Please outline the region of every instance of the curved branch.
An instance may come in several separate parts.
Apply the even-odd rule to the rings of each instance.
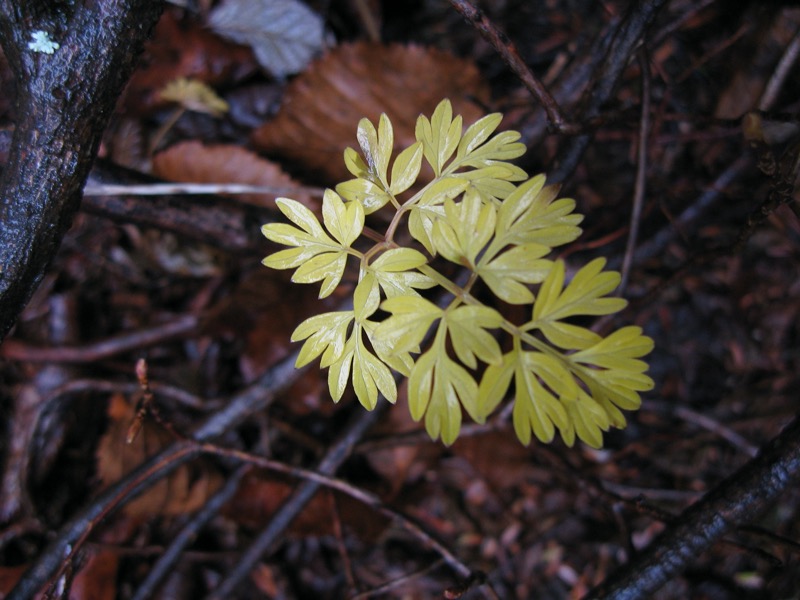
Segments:
[[[588,594],[584,600],[631,600],[651,597],[659,588],[686,569],[691,561],[734,526],[752,519],[765,510],[791,485],[800,479],[800,415],[755,458],[730,477],[721,482],[701,500],[686,509],[677,521],[640,554],[615,572],[600,586]]]
[[[0,179],[0,301],[0,342],[4,338],[41,280],[80,204],[80,194],[105,127],[119,95],[161,12],[163,4],[160,0],[96,0],[73,4],[61,2],[0,0],[0,42],[18,81],[17,121],[8,161]],[[51,54],[30,47],[36,32],[59,44]]]

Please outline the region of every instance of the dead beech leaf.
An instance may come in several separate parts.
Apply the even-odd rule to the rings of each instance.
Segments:
[[[362,539],[375,539],[385,529],[386,519],[378,513],[349,496],[323,489],[314,496],[290,526],[289,533],[296,536],[313,536],[330,535],[334,533],[334,518],[338,515],[343,525],[351,530]],[[223,511],[228,518],[245,527],[262,528],[270,521],[273,515],[293,492],[297,484],[278,476],[261,471],[254,471],[244,479],[237,494],[226,506]]]
[[[295,0],[223,0],[210,14],[209,25],[217,34],[240,44],[250,46],[260,65],[276,77],[283,77],[300,72],[322,48],[324,39],[324,24],[322,18],[302,3]]]
[[[105,488],[117,481],[151,456],[157,453],[173,440],[173,436],[151,418],[147,418],[139,434],[130,444],[126,443],[126,436],[136,410],[120,395],[113,395],[108,407],[109,425],[101,439],[96,452],[96,468],[98,477]],[[195,511],[220,487],[222,480],[220,475],[206,466],[203,462],[198,461],[180,467],[171,474],[147,489],[144,493],[125,504],[123,511],[129,517],[175,516]]]
[[[279,196],[288,196],[307,205],[312,208],[316,208],[309,195],[303,191],[300,185],[290,177],[277,165],[236,145],[212,145],[206,146],[197,141],[188,141],[176,144],[161,152],[153,157],[153,170],[157,176],[172,181],[192,183],[236,183],[279,188],[286,191],[279,194],[237,194],[236,198],[242,202],[264,207],[274,207],[274,197]]]
[[[388,45],[361,42],[338,46],[313,63],[288,85],[279,115],[254,132],[252,141],[258,149],[295,160],[310,170],[318,173],[322,182],[330,185],[352,178],[342,162],[345,147],[356,146],[356,131],[359,120],[365,116],[375,123],[382,112],[389,116],[394,127],[395,149],[405,148],[414,142],[414,130],[418,114],[430,114],[442,98],[451,98],[454,113],[463,115],[465,124],[476,120],[485,112],[473,101],[484,102],[488,99],[488,89],[474,63],[436,49],[417,46]]]

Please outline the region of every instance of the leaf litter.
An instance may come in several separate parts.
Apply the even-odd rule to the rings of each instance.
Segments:
[[[792,211],[783,206],[765,223],[738,257],[722,257],[680,276],[671,287],[628,312],[657,341],[652,372],[659,385],[627,429],[610,438],[605,449],[517,445],[507,414],[468,429],[449,450],[428,442],[398,406],[338,474],[344,480],[382,494],[386,503],[413,516],[471,567],[485,571],[499,597],[577,598],[662,528],[653,509],[677,512],[748,459],[725,428],[757,446],[771,439],[797,410],[796,354],[800,227]],[[187,117],[171,132],[162,162],[188,163],[163,170],[179,179],[267,183],[259,173],[272,171],[244,148],[251,144],[304,185],[333,184],[350,176],[341,169],[343,148],[356,145],[355,128],[362,116],[375,121],[382,111],[393,117],[397,147],[413,139],[413,121],[447,95],[471,121],[493,110],[512,112],[521,130],[540,113],[482,39],[459,18],[424,3],[406,15],[386,3],[372,3],[376,22],[395,35],[384,44],[366,44],[332,24],[353,14],[334,7],[330,23],[342,41],[287,82],[277,114],[253,130],[209,128]],[[180,314],[201,314],[203,321],[196,334],[77,365],[74,376],[98,386],[131,384],[133,359],[147,352],[154,380],[195,396],[208,412],[293,349],[286,342],[293,325],[317,310],[310,295],[291,296],[287,280],[240,258],[191,277],[162,265],[124,260],[135,245],[156,243],[141,233],[134,210],[122,225],[81,213],[46,279],[9,341],[55,350],[62,348],[45,316],[54,310],[44,299],[54,289],[76,302],[77,345],[115,339]],[[733,235],[770,184],[754,165],[735,162],[748,150],[735,119],[755,106],[751,90],[765,90],[799,20],[796,9],[710,6],[699,12],[680,2],[664,13],[646,40],[658,96],[648,150],[649,195],[642,230],[644,244],[668,230],[667,242],[635,268],[630,293],[634,298],[657,286],[683,259]],[[363,537],[353,524],[368,510],[357,504],[339,511],[319,494],[301,529],[286,536],[278,552],[266,557],[252,580],[275,597],[339,597],[398,581],[388,594],[433,597],[462,582],[447,566],[424,571],[439,558],[397,525]],[[596,137],[564,189],[578,201],[589,241],[569,250],[590,257],[619,255],[629,212],[641,74],[632,59],[603,120],[591,124]],[[122,109],[147,134],[164,108],[156,93],[177,77],[197,77],[224,97],[275,83],[259,72],[252,48],[234,45],[204,27],[203,19],[171,7],[160,24],[146,64],[130,83]],[[607,31],[624,11],[621,2],[604,5],[605,13],[547,3],[536,10],[517,2],[485,3],[486,14],[512,37],[538,74],[548,70],[553,88],[592,85],[584,67],[591,62],[593,33]],[[311,370],[296,388],[218,442],[312,468],[350,414],[355,399],[348,395],[334,408],[319,374]],[[199,506],[206,495],[193,492],[192,482],[205,485],[226,467],[212,461],[213,468],[195,470],[156,492],[134,519],[120,511],[89,538],[91,552],[110,547],[124,559],[117,564],[101,551],[102,570],[80,569],[107,596],[110,581],[134,589],[153,560],[152,547],[169,539],[181,511]],[[694,563],[691,577],[678,577],[658,597],[786,597],[799,587],[796,551],[772,536],[746,540],[783,561],[779,567],[757,554],[719,543]],[[185,552],[172,577],[197,590],[220,577],[271,517],[274,497],[285,498],[295,484],[256,473],[232,506],[202,531],[197,543]],[[31,423],[35,441],[61,462],[68,456],[74,477],[99,489],[100,462],[124,457],[116,445],[127,430],[109,416],[105,427],[68,410],[50,413],[77,435],[47,438]],[[11,520],[3,534],[1,586],[4,594],[46,545],[47,536],[25,521]],[[50,484],[29,489],[40,508],[53,498],[53,509],[39,515],[55,531],[76,508],[93,500],[84,487]],[[0,347],[0,390],[5,411],[20,383],[36,385],[36,364],[14,360],[9,342]],[[798,491],[786,493],[760,524],[796,543]],[[564,136],[530,138],[524,164],[550,171]],[[796,110],[797,79],[787,78],[766,121],[786,129],[785,116]],[[705,193],[719,200],[695,222],[681,217]],[[170,415],[188,429],[205,415],[179,404]],[[268,201],[259,200],[253,226],[277,214]],[[122,400],[106,392],[90,397],[100,407]],[[675,407],[688,407],[712,422],[687,420]],[[537,31],[536,42],[515,38],[519,31]],[[99,456],[96,467],[85,453],[90,445]],[[566,114],[579,120],[579,109],[565,105]],[[789,138],[772,146],[779,157]],[[398,404],[406,403],[404,386],[398,387]],[[738,81],[746,81],[747,95],[737,92]],[[338,308],[333,293],[325,310]],[[251,499],[258,508],[244,515]]]

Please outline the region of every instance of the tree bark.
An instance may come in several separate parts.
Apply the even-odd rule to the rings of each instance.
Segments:
[[[0,343],[4,339],[41,280],[80,204],[81,192],[107,123],[117,100],[161,12],[163,4],[160,0],[80,0],[76,2],[61,0],[0,0],[0,42],[17,79],[16,126],[8,161],[0,178]],[[50,54],[31,48],[35,32],[43,32],[59,46]]]

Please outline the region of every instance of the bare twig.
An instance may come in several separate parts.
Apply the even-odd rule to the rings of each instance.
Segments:
[[[221,435],[253,414],[264,410],[276,397],[290,386],[303,371],[294,368],[296,354],[292,354],[274,366],[252,384],[225,402],[222,409],[208,418],[194,434],[194,440],[182,440],[173,444],[138,467],[100,494],[65,523],[37,559],[23,575],[10,593],[6,596],[6,600],[32,600],[35,596],[59,570],[66,567],[77,550],[97,525],[117,508],[199,454],[196,442],[206,442]]]
[[[644,47],[640,50],[638,58],[641,71],[642,86],[641,99],[642,104],[640,122],[637,155],[637,167],[634,192],[628,237],[621,272],[621,281],[618,291],[619,296],[624,296],[627,285],[637,241],[646,187],[647,157],[647,148],[650,129],[650,75],[649,58]]]
[[[596,117],[605,103],[610,100],[631,57],[635,52],[647,30],[667,0],[642,0],[632,4],[631,8],[617,30],[602,64],[595,74],[594,84],[587,89],[582,100],[584,110],[580,120],[586,122]],[[550,179],[555,182],[563,182],[575,169],[591,140],[591,134],[585,133],[570,139],[560,153],[557,168]]]
[[[759,101],[758,109],[766,112],[772,108],[785,81],[800,54],[800,29],[798,29],[783,54],[780,60],[768,82],[766,87]]]
[[[233,496],[238,490],[241,480],[250,469],[250,465],[244,465],[228,476],[225,483],[186,524],[177,534],[159,559],[153,566],[134,594],[132,600],[144,600],[152,596],[161,582],[170,572],[181,558],[185,549],[196,539],[199,532],[220,510]]]
[[[12,360],[35,362],[64,363],[92,363],[121,353],[143,348],[197,331],[199,321],[196,316],[186,315],[169,322],[146,329],[124,333],[98,342],[78,347],[34,347],[13,339],[0,346],[0,357]]]
[[[504,33],[499,30],[480,9],[467,0],[450,0],[451,5],[469,22],[470,22],[495,49],[524,85],[540,103],[544,109],[553,128],[560,133],[575,134],[581,129],[577,126],[567,121],[558,104],[542,82],[538,79],[524,62],[513,44]]]
[[[304,186],[289,187],[248,185],[244,184],[226,183],[201,184],[195,183],[160,183],[138,184],[113,184],[90,181],[84,188],[83,192],[84,196],[145,196],[227,194],[231,195],[254,194],[262,194],[268,196],[292,196],[300,193],[318,197],[322,197],[324,190],[320,188]]]
[[[319,489],[322,483],[309,475],[277,511],[269,524],[255,539],[242,555],[233,568],[210,595],[209,599],[222,599],[232,597],[235,590],[245,580],[264,554],[268,553],[289,525],[302,510]],[[337,442],[333,444],[319,464],[316,470],[319,475],[324,476],[332,475],[350,454],[353,448],[382,415],[388,403],[380,402],[374,411],[361,411],[351,422],[347,429]]]

